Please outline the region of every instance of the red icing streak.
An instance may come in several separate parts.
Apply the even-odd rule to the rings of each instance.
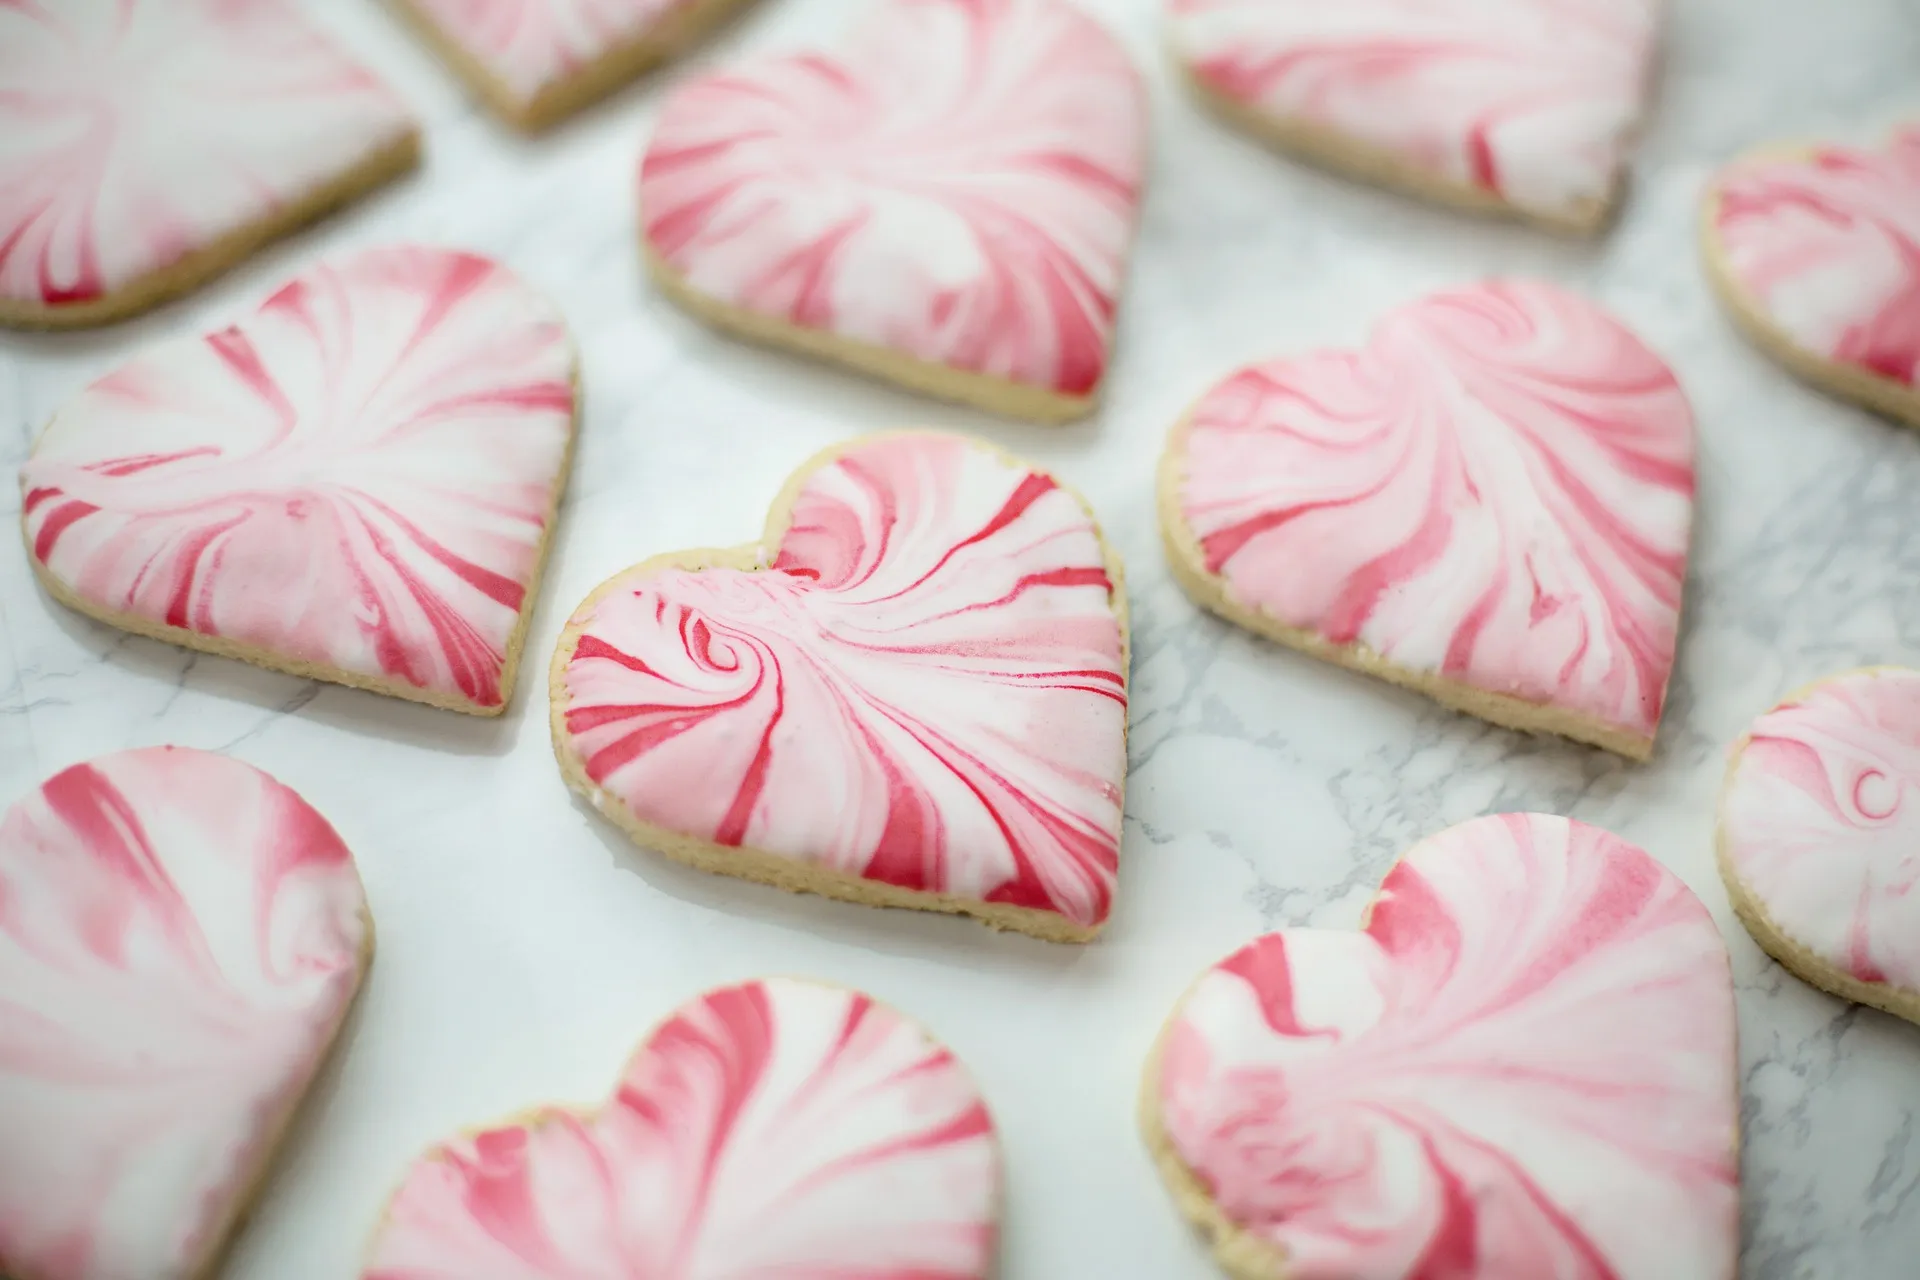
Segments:
[[[650,1036],[629,1065],[608,1108],[589,1120],[549,1110],[532,1120],[452,1142],[417,1162],[392,1204],[373,1245],[364,1280],[468,1280],[530,1265],[605,1280],[705,1279],[750,1275],[858,1277],[862,1280],[982,1280],[992,1271],[999,1178],[990,1118],[958,1063],[914,1025],[854,992],[790,980],[767,980],[715,991],[684,1007]]]
[[[1108,914],[1117,855],[1126,696],[1119,628],[1100,544],[1080,504],[1049,479],[945,436],[903,436],[866,443],[808,477],[768,572],[654,570],[632,576],[581,614],[584,631],[565,670],[564,748],[579,755],[589,776],[645,823],[730,846],[746,846],[910,889],[1058,912],[1086,926]]]
[[[352,675],[383,678],[487,707],[500,704],[507,644],[528,593],[572,423],[572,357],[560,318],[498,266],[472,255],[403,247],[365,252],[288,283],[247,322],[135,361],[96,383],[57,416],[26,466],[26,520],[36,554],[58,580],[95,610],[133,616]]]
[[[648,245],[696,290],[720,301],[925,361],[1075,396],[1091,394],[1103,377],[1144,163],[1144,92],[1124,52],[1091,20],[1060,0],[886,0],[847,51],[767,60],[692,80],[668,98],[641,168],[640,199]]]
[[[1173,1148],[1231,1221],[1285,1255],[1289,1276],[1402,1278],[1560,1276],[1600,1280],[1732,1274],[1737,1246],[1734,1023],[1728,962],[1715,925],[1680,882],[1640,851],[1600,830],[1541,814],[1473,819],[1417,846],[1389,873],[1362,935],[1293,930],[1260,939],[1205,974],[1178,1008],[1166,1034],[1154,1101]]]

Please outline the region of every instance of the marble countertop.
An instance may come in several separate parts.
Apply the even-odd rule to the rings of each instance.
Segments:
[[[1720,158],[1774,135],[1875,135],[1901,114],[1920,115],[1920,0],[1675,0],[1657,104],[1621,224],[1591,245],[1431,209],[1287,163],[1203,117],[1172,83],[1151,0],[1092,0],[1150,73],[1156,150],[1105,411],[1066,429],[1004,423],[711,335],[648,289],[637,258],[632,173],[668,70],[542,140],[522,141],[492,122],[373,0],[310,0],[309,8],[410,98],[428,124],[424,171],[174,305],[112,330],[63,336],[0,335],[0,464],[11,470],[59,403],[145,342],[234,317],[295,269],[341,248],[404,238],[471,247],[502,259],[561,303],[582,345],[585,409],[577,461],[514,705],[495,723],[297,679],[119,634],[62,610],[37,590],[17,540],[0,540],[0,797],[9,802],[61,766],[125,747],[168,742],[226,751],[272,771],[330,816],[356,852],[379,926],[380,955],[347,1036],[231,1258],[231,1280],[343,1280],[405,1164],[430,1141],[543,1100],[597,1102],[644,1031],[675,1004],[709,986],[761,973],[802,973],[859,986],[921,1018],[975,1070],[1004,1133],[1009,1181],[1005,1276],[1205,1278],[1215,1273],[1164,1195],[1133,1128],[1139,1065],[1172,1001],[1200,968],[1263,929],[1294,923],[1351,925],[1389,863],[1414,839],[1481,812],[1539,808],[1610,827],[1670,865],[1710,906],[1732,949],[1741,1021],[1745,1277],[1912,1277],[1920,1259],[1920,1030],[1816,992],[1766,960],[1734,920],[1711,860],[1712,805],[1727,744],[1783,691],[1867,661],[1920,663],[1920,437],[1806,390],[1742,343],[1715,310],[1693,248],[1698,189]],[[1135,622],[1132,756],[1119,902],[1104,940],[1083,949],[994,934],[961,920],[863,909],[706,876],[643,853],[567,793],[550,754],[541,672],[564,617],[593,584],[630,562],[673,547],[746,541],[789,469],[823,445],[875,429],[912,423],[972,430],[1053,468],[1088,494],[1126,560]],[[1200,613],[1169,580],[1153,528],[1152,473],[1164,433],[1187,401],[1234,363],[1305,346],[1356,341],[1376,315],[1431,288],[1492,273],[1537,273],[1590,291],[1673,362],[1701,418],[1700,497],[1679,664],[1652,764],[1513,734],[1265,644]],[[848,17],[844,0],[764,0],[692,61],[829,37]]]

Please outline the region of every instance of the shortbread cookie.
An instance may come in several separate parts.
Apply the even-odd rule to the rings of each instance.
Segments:
[[[745,0],[390,0],[393,5],[497,114],[524,130],[546,128],[617,89],[647,69],[671,57],[742,4]]]
[[[22,471],[24,529],[34,568],[55,599],[116,627],[217,654],[475,714],[498,715],[508,698],[567,466],[575,408],[574,353],[558,311],[501,267],[475,255],[413,246],[364,251],[294,279],[237,326],[156,347],[91,386],[54,417]]]
[[[645,254],[665,292],[704,320],[750,338],[790,347],[932,394],[1043,422],[1077,417],[1093,408],[1105,372],[1145,162],[1145,92],[1138,73],[1111,35],[1065,0],[879,0],[877,12],[845,53],[795,56],[707,75],[680,87],[666,103],[639,173]]]
[[[1690,407],[1668,367],[1615,319],[1581,298],[1540,282],[1510,280],[1435,295],[1389,314],[1359,352],[1322,351],[1241,369],[1207,393],[1173,431],[1159,474],[1161,523],[1175,577],[1203,607],[1306,653],[1416,689],[1448,705],[1513,728],[1557,733],[1643,760],[1650,755],[1674,658],[1694,488],[1694,434]]]
[[[1735,160],[1710,184],[1704,207],[1703,238],[1709,276],[1739,326],[1768,354],[1811,383],[1909,424],[1920,425],[1920,123],[1900,129],[1879,151],[1827,144],[1769,149]]]
[[[1388,874],[1360,933],[1294,928],[1262,937],[1206,972],[1181,1000],[1149,1060],[1141,1105],[1145,1138],[1182,1213],[1211,1234],[1220,1264],[1234,1277],[1501,1280],[1610,1277],[1619,1280],[1730,1280],[1738,1248],[1738,1095],[1735,1014],[1727,952],[1709,913],[1677,878],[1618,836],[1556,816],[1507,814],[1473,819],[1414,846]]]
[[[1289,152],[1360,177],[1459,207],[1512,214],[1558,229],[1586,235],[1606,223],[1622,187],[1626,160],[1647,99],[1659,38],[1661,0],[1258,0],[1166,0],[1171,41],[1199,96],[1222,116]]]
[[[331,826],[293,791],[246,764],[202,751],[160,746],[112,755],[64,770],[10,810],[0,825],[0,1223],[0,1274],[15,1280],[181,1280],[210,1274],[348,1011],[373,951],[373,933],[353,860]]]
[[[318,30],[288,0],[35,0],[0,6],[0,324],[34,327],[86,326],[121,318],[194,288],[258,248],[414,166],[418,155],[418,129],[398,97]]]
[[[1720,868],[1736,912],[1756,941],[1790,971],[1824,989],[1920,1023],[1920,671],[1884,666],[1842,674],[1802,690],[1759,718],[1735,747],[1719,807],[1718,851]]]
[[[985,1280],[994,1270],[1001,1177],[991,1116],[962,1065],[915,1023],[858,992],[795,979],[767,979],[712,991],[681,1008],[644,1043],[597,1114],[549,1108],[432,1149],[410,1169],[374,1239],[363,1280],[502,1280],[506,1277],[592,1276],[599,1280],[731,1280],[748,1277]]]
[[[660,555],[611,578],[588,597],[563,630],[550,673],[555,750],[570,785],[641,844],[704,870],[859,902],[958,913],[1056,941],[1088,941],[1105,923],[1114,891],[1126,764],[1127,634],[1122,572],[1084,503],[1045,473],[963,437],[927,433],[874,436],[826,452],[805,465],[774,504],[760,545]]]

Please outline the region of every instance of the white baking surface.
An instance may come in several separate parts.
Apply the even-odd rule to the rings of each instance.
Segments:
[[[1094,0],[1149,74],[1155,157],[1104,413],[1064,430],[1004,423],[711,335],[646,287],[635,251],[633,171],[670,68],[541,140],[511,137],[372,0],[309,0],[313,13],[401,89],[427,121],[425,170],[157,314],[93,334],[0,336],[0,461],[11,469],[63,399],[149,341],[225,322],[323,254],[399,238],[470,247],[500,258],[560,302],[584,352],[585,415],[573,479],[512,708],[496,723],[291,678],[117,633],[66,612],[42,596],[14,539],[0,549],[0,800],[10,801],[59,767],[124,747],[169,742],[227,751],[273,772],[331,817],[357,855],[378,923],[379,955],[358,1012],[226,1270],[234,1280],[346,1280],[403,1166],[435,1138],[543,1100],[596,1101],[649,1024],[704,987],[763,973],[808,974],[859,986],[919,1017],[976,1071],[1003,1133],[1009,1183],[1005,1277],[1181,1279],[1214,1273],[1163,1194],[1133,1128],[1138,1066],[1170,1004],[1198,969],[1267,927],[1351,923],[1398,850],[1444,825],[1492,810],[1544,809],[1604,825],[1647,847],[1703,896],[1728,938],[1740,993],[1746,1277],[1912,1277],[1920,1263],[1920,1030],[1811,990],[1763,958],[1732,917],[1710,859],[1711,809],[1727,744],[1780,693],[1861,662],[1920,662],[1920,437],[1808,391],[1740,342],[1715,310],[1695,254],[1695,200],[1715,162],[1775,135],[1875,136],[1902,113],[1920,117],[1920,4],[1912,0],[1675,0],[1656,107],[1621,225],[1591,245],[1429,208],[1294,165],[1204,118],[1175,86],[1150,0]],[[964,921],[836,904],[701,875],[640,851],[566,792],[549,752],[544,667],[562,620],[592,585],[631,562],[678,546],[749,541],[787,471],[823,445],[905,423],[973,430],[1055,469],[1086,492],[1127,561],[1134,619],[1132,763],[1118,907],[1103,941],[1080,949],[997,935]],[[1198,612],[1171,583],[1158,553],[1151,484],[1162,436],[1187,401],[1238,361],[1361,338],[1373,317],[1429,289],[1491,273],[1537,273],[1591,291],[1675,365],[1701,417],[1700,500],[1680,662],[1652,764],[1504,732],[1263,643]],[[831,39],[860,7],[841,0],[764,0],[690,62]]]

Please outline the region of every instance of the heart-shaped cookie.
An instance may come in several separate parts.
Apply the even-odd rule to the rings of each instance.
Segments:
[[[1321,0],[1167,0],[1169,31],[1177,54],[1202,100],[1227,119],[1292,153],[1370,180],[1460,207],[1512,213],[1558,229],[1589,234],[1603,226],[1618,198],[1628,153],[1647,99],[1659,35],[1661,0],[1352,0],[1333,6]]]
[[[1920,425],[1920,124],[1902,128],[1879,150],[1824,144],[1772,148],[1735,160],[1714,179],[1707,192],[1701,229],[1709,277],[1741,329],[1771,356],[1813,384],[1910,424]]]
[[[741,4],[743,0],[391,0],[394,5],[498,114],[525,130],[547,127],[626,83],[641,72],[670,56]]]
[[[411,1168],[376,1235],[362,1280],[527,1280],[593,1276],[598,1280],[718,1280],[754,1276],[927,1280],[984,1280],[994,1270],[1000,1191],[999,1156],[990,1114],[960,1062],[913,1022],[857,992],[795,979],[767,979],[713,991],[682,1007],[640,1047],[605,1107],[592,1116],[554,1108],[436,1147]]]
[[[372,249],[301,276],[272,295],[251,318],[219,332],[154,348],[94,384],[54,417],[22,471],[24,530],[36,572],[55,599],[116,627],[221,655],[479,715],[499,714],[508,697],[567,466],[575,408],[574,355],[560,314],[501,267],[470,254],[416,247]]]
[[[1145,1136],[1183,1213],[1212,1233],[1220,1263],[1235,1277],[1503,1280],[1562,1277],[1658,1280],[1733,1276],[1738,1246],[1737,1063],[1731,978],[1726,949],[1706,909],[1673,874],[1613,834],[1559,817],[1509,813],[1471,820],[1418,844],[1388,873],[1361,932],[1294,929],[1264,936],[1206,972],[1182,999],[1149,1062],[1141,1106]]]
[[[335,1038],[371,957],[374,935],[351,856],[330,825],[292,791],[247,764],[200,751],[162,747],[124,752],[66,769],[11,809],[0,824],[0,1254],[0,1273],[18,1280],[185,1280],[208,1273],[264,1174],[286,1124]]]
[[[640,171],[639,194],[647,259],[668,294],[711,323],[751,338],[796,348],[932,394],[1043,422],[1078,416],[1093,407],[1106,366],[1144,166],[1146,94],[1137,71],[1111,36],[1065,0],[881,0],[876,14],[845,53],[795,56],[704,76],[679,88],[666,102]]]
[[[260,246],[415,165],[418,130],[400,100],[285,0],[36,0],[0,5],[0,324],[46,327],[81,326],[120,318],[196,286]]]
[[[1127,636],[1122,571],[1083,502],[1045,473],[962,436],[911,433],[868,437],[810,460],[775,501],[761,545],[660,555],[603,582],[572,615],[554,655],[551,684],[554,748],[570,785],[641,844],[702,869],[864,903],[956,912],[1053,940],[1088,941],[1106,921],[1114,888],[1126,764]]]
[[[1173,431],[1160,472],[1161,523],[1174,573],[1197,602],[1235,622],[1316,656],[1417,689],[1444,703],[1510,727],[1563,734],[1642,760],[1650,754],[1674,658],[1694,487],[1694,437],[1690,407],[1668,367],[1618,322],[1590,303],[1547,284],[1510,280],[1433,296],[1389,314],[1360,352],[1320,352],[1244,368],[1208,392]]]
[[[1719,806],[1719,865],[1736,912],[1756,941],[1787,968],[1825,990],[1920,1022],[1920,671],[1885,666],[1834,676],[1791,696],[1759,719],[1735,747]]]

